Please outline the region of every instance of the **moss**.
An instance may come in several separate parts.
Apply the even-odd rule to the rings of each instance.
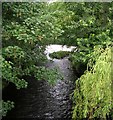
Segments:
[[[65,57],[69,56],[70,52],[68,51],[57,51],[59,52],[54,52],[49,55],[51,58],[62,59]]]

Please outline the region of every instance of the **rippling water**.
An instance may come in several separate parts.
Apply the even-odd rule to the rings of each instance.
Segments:
[[[71,119],[72,103],[71,98],[70,100],[70,95],[73,91],[73,86],[74,88],[73,81],[73,76],[75,77],[69,61],[67,58],[65,58],[61,60],[54,59],[54,61],[48,61],[48,64],[47,62],[46,67],[51,68],[57,67],[59,72],[64,76],[64,80],[57,80],[56,84],[54,86],[50,86],[47,82],[48,81],[38,81],[32,78],[28,78],[28,81],[29,85],[27,89],[16,90],[15,88],[11,86],[5,90],[3,95],[4,99],[9,99],[15,101],[15,108],[11,111],[8,113],[7,118],[39,118],[46,119],[44,118],[51,119],[55,120],[53,119],[59,118],[64,119],[62,118]],[[4,97],[7,96],[7,98]]]

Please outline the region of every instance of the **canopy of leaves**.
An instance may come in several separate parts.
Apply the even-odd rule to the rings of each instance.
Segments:
[[[1,59],[2,63],[0,63],[0,67],[2,68],[2,75],[3,83],[4,81],[8,83],[12,82],[17,88],[18,89],[22,88],[26,88],[28,85],[24,76],[33,76],[38,80],[48,80],[48,82],[53,84],[58,77],[59,79],[59,76],[57,70],[50,70],[44,67],[43,64],[45,62],[46,58],[44,54],[45,46],[45,45],[49,43],[50,40],[53,40],[57,38],[62,32],[60,28],[62,27],[58,24],[55,23],[57,23],[57,19],[49,13],[46,11],[47,5],[46,3],[41,3],[17,2],[13,2],[7,3],[9,2],[6,2],[2,3],[3,22],[2,31],[2,43],[3,48],[0,51],[2,51],[2,56],[0,56],[0,61]],[[10,106],[8,102],[3,105],[7,106],[8,103],[9,107],[8,108],[4,108],[10,110],[11,104]],[[8,110],[5,110],[5,115],[7,111]]]
[[[47,4],[45,3],[21,3],[17,2],[15,3],[3,3],[3,39],[2,57],[1,58],[3,62],[2,66],[3,70],[2,68],[3,76],[2,74],[3,79],[14,83],[17,87],[18,88],[22,88],[27,87],[27,83],[22,78],[22,76],[29,75],[34,75],[37,79],[42,79],[42,77],[40,78],[40,72],[45,75],[45,73],[47,73],[47,78],[43,77],[43,79],[47,79],[48,75],[52,72],[48,73],[47,71],[49,71],[43,68],[41,69],[36,65],[41,65],[46,59],[44,53],[43,54],[44,48],[44,46],[49,43],[49,39],[53,39],[52,40],[58,36],[59,36],[62,31],[60,31],[60,27],[55,23],[57,22],[54,16],[53,16],[49,13],[47,13],[46,9]]]
[[[15,84],[18,89],[22,88],[26,88],[28,84],[24,78],[22,77],[27,75],[36,77],[39,80],[48,80],[51,84],[58,76],[56,75],[57,71],[55,70],[49,70],[42,65],[46,59],[44,53],[45,45],[52,43],[56,44],[56,43],[64,45],[74,45],[78,47],[78,52],[74,52],[71,56],[72,65],[76,68],[77,65],[81,70],[81,63],[85,66],[89,63],[88,68],[84,75],[76,82],[76,88],[74,92],[74,99],[75,103],[74,107],[73,116],[74,119],[78,119],[79,117],[84,118],[105,117],[110,112],[111,108],[111,100],[110,93],[111,95],[110,87],[111,83],[110,76],[110,67],[111,63],[110,56],[111,52],[108,46],[112,46],[113,38],[113,3],[92,3],[88,2],[74,3],[69,2],[59,3],[53,3],[48,5],[47,3],[35,3],[23,2],[25,3],[13,2],[9,3],[5,1],[2,6],[3,16],[2,38],[3,40],[2,56],[0,58],[2,61],[2,65],[0,62],[0,67],[2,67],[2,75],[3,81],[11,82]],[[94,50],[94,46],[99,45],[104,49],[99,49],[97,53]],[[88,62],[91,58],[92,62]],[[108,66],[107,69],[104,67]]]

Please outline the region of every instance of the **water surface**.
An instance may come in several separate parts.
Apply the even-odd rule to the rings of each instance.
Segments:
[[[64,77],[64,79],[62,80],[57,80],[55,85],[53,86],[49,85],[47,81],[38,81],[32,77],[28,77],[27,80],[29,84],[27,89],[16,90],[15,87],[10,86],[5,90],[4,91],[3,95],[4,99],[10,99],[11,100],[15,102],[15,108],[10,111],[6,117],[7,118],[38,118],[45,119],[45,118],[49,119],[53,119],[53,120],[57,118],[64,119],[64,118],[69,119],[71,120],[72,102],[70,98],[70,95],[73,91],[74,86],[73,75],[75,79],[75,76],[71,67],[70,62],[67,57],[63,59],[59,60],[57,59],[52,60],[54,61],[48,61],[45,66],[49,68],[56,68],[56,66],[58,70]],[[6,97],[7,95],[7,98]]]

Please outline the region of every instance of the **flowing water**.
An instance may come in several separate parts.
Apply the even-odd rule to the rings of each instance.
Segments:
[[[28,118],[51,119],[53,120],[58,118],[63,119],[65,118],[66,120],[69,119],[71,120],[72,104],[72,102],[70,98],[70,95],[73,91],[74,85],[73,76],[75,77],[69,61],[68,58],[64,58],[64,59],[59,60],[57,59],[52,60],[54,61],[49,60],[46,64],[45,66],[49,68],[52,68],[57,67],[59,72],[64,76],[64,79],[62,80],[57,80],[55,85],[53,86],[50,85],[46,82],[48,81],[38,81],[31,77],[32,78],[28,78],[28,82],[29,84],[27,89],[16,90],[15,87],[11,86],[7,86],[9,87],[5,90],[4,91],[3,95],[4,99],[9,99],[15,102],[15,108],[7,114],[6,118]],[[47,51],[47,49],[46,49],[45,53],[48,53]],[[48,57],[50,56],[47,54],[47,58]],[[4,97],[7,96],[7,98]]]

